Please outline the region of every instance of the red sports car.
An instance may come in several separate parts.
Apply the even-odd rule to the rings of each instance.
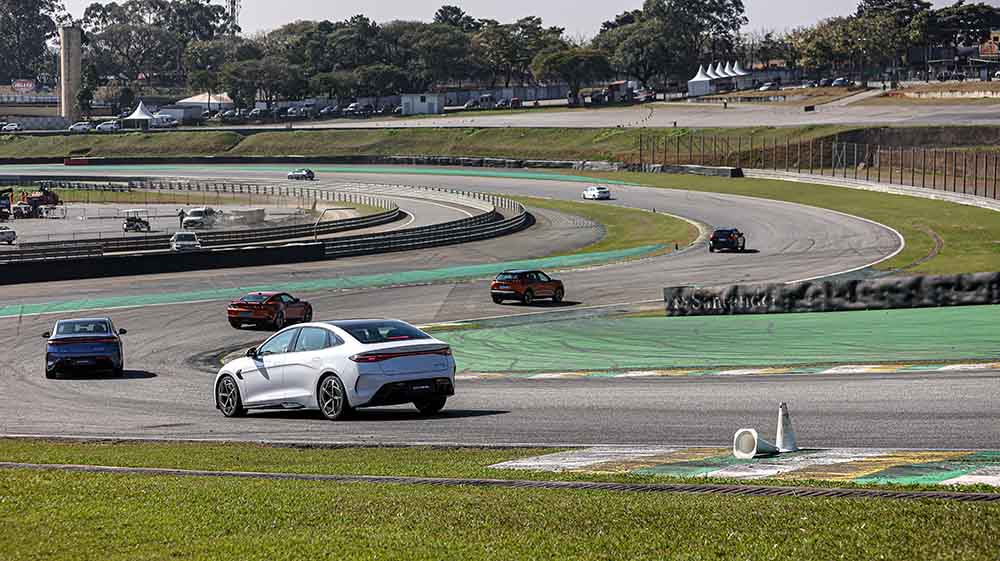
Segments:
[[[235,328],[241,328],[243,324],[268,325],[278,330],[290,323],[311,321],[313,313],[312,306],[308,303],[283,292],[253,292],[231,302],[227,310],[229,322]]]

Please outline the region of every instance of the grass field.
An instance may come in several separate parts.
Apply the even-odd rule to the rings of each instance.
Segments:
[[[827,559],[918,559],[993,560],[1000,543],[1000,505],[953,502],[753,497],[399,485],[58,472],[6,470],[0,478],[0,559],[37,560],[198,558],[219,560],[292,559],[574,559]],[[2,460],[323,473],[410,474],[460,477],[482,475],[486,463],[535,451],[530,450],[386,449],[316,449],[270,448],[253,445],[162,444],[90,444],[0,440]],[[492,477],[526,476],[531,474],[490,470]]]
[[[360,154],[379,155],[411,155],[478,156],[545,159],[628,160],[638,156],[638,139],[640,135],[683,136],[698,134],[753,137],[757,139],[788,139],[792,142],[825,136],[850,129],[842,126],[814,126],[795,128],[760,127],[733,129],[631,129],[617,128],[595,129],[549,128],[543,129],[491,128],[341,130],[278,130],[246,136],[227,132],[186,132],[71,135],[44,137],[25,135],[0,135],[0,158],[65,157],[72,154],[92,157],[109,156],[282,155],[331,156]]]
[[[344,559],[457,560],[500,559],[747,559],[821,559],[834,552],[839,559],[919,559],[994,560],[1000,537],[996,530],[1000,506],[928,501],[883,501],[628,494],[593,491],[497,489],[221,479],[191,479],[159,476],[103,475],[10,471],[0,481],[0,511],[5,537],[0,543],[0,558],[69,561],[87,559],[211,559],[215,560]]]
[[[660,213],[656,214],[642,210],[588,203],[526,197],[510,197],[527,206],[543,208],[584,217],[602,225],[606,232],[602,240],[573,252],[571,254],[612,251],[652,245],[676,243],[682,248],[691,244],[699,235],[698,227],[684,220]]]
[[[628,181],[648,186],[734,194],[799,203],[838,211],[870,219],[894,228],[904,236],[907,246],[897,257],[878,265],[877,269],[890,270],[906,267],[931,254],[937,247],[932,231],[945,242],[936,256],[917,266],[908,268],[906,272],[936,274],[994,271],[1000,270],[1000,213],[979,208],[919,198],[811,184],[759,179],[730,179],[664,174],[612,173],[589,173],[592,177]]]

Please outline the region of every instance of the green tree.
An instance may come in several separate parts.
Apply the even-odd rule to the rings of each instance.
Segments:
[[[464,10],[456,6],[448,5],[443,5],[435,14],[434,19],[434,23],[448,25],[466,33],[472,33],[480,30],[482,26],[482,22],[466,14]]]
[[[13,78],[33,78],[37,76],[38,65],[42,63],[47,51],[46,43],[57,35],[57,21],[63,17],[64,10],[59,0],[0,0],[0,79],[7,83]]]
[[[384,64],[375,64],[355,69],[355,76],[359,95],[369,95],[376,98],[376,106],[379,97],[401,93],[405,89],[407,82],[406,73],[398,67]]]
[[[581,48],[571,48],[539,54],[530,66],[537,80],[561,80],[569,86],[570,94],[573,104],[579,104],[579,94],[584,84],[608,77],[614,72],[605,54],[597,50]]]

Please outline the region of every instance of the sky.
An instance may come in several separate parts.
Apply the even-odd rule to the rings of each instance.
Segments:
[[[546,25],[564,26],[568,35],[575,38],[588,38],[596,35],[602,22],[625,10],[641,7],[643,0],[622,0],[603,2],[599,0],[371,0],[359,3],[328,0],[242,0],[241,26],[248,33],[271,29],[294,20],[342,20],[361,12],[378,23],[398,19],[411,20],[430,20],[437,9],[443,4],[458,5],[474,17],[509,22],[528,15],[541,16]],[[749,29],[774,29],[779,31],[813,23],[823,18],[852,13],[858,0],[744,0],[750,22]],[[63,0],[73,17],[81,18],[84,8],[94,0]]]

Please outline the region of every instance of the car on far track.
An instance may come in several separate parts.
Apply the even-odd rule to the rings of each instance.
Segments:
[[[582,198],[586,200],[611,200],[611,192],[609,188],[604,186],[591,186],[582,192]]]
[[[709,239],[709,251],[712,252],[724,250],[734,250],[740,252],[744,252],[746,244],[745,235],[739,230],[735,228],[720,228],[713,231]]]
[[[14,230],[7,226],[0,226],[0,243],[6,243],[11,246],[17,239],[17,235]]]
[[[564,299],[565,291],[562,281],[550,277],[540,270],[508,270],[498,274],[491,284],[490,292],[493,302],[499,304],[507,300],[518,300],[527,305],[539,298],[550,298],[553,302],[558,303]]]
[[[2,127],[2,132],[17,132],[24,131],[22,127],[19,123],[13,122],[9,122]]]
[[[780,91],[781,89],[780,85],[772,82],[768,82],[759,87],[758,91],[762,92],[775,91]]]
[[[294,180],[310,180],[310,181],[315,179],[315,173],[311,169],[305,168],[300,168],[289,172],[287,175],[287,179]]]
[[[423,415],[438,413],[454,393],[455,362],[449,345],[402,321],[385,319],[367,319],[308,323],[283,329],[258,346],[248,350],[245,357],[238,358],[224,365],[217,374],[214,388],[216,408],[229,418],[244,415],[248,409],[317,409],[329,420],[343,419],[357,408],[413,403]]]
[[[109,317],[58,320],[52,331],[42,334],[46,339],[45,370],[46,378],[55,378],[64,373],[86,371],[110,371],[117,376],[122,376],[124,372],[124,358],[120,336],[128,332],[124,329],[116,329]]]
[[[294,297],[287,293],[281,292],[252,292],[232,301],[227,308],[228,321],[232,327],[239,329],[245,324],[251,324],[261,326],[267,325],[279,330],[292,323],[299,322],[308,322],[312,320],[313,309],[310,303]]]
[[[182,226],[185,230],[192,229],[213,228],[221,218],[221,212],[209,207],[199,207],[187,211],[185,217],[182,221]]]
[[[82,122],[77,122],[69,126],[68,131],[75,133],[85,133],[90,132],[93,128],[92,124],[84,121]]]

